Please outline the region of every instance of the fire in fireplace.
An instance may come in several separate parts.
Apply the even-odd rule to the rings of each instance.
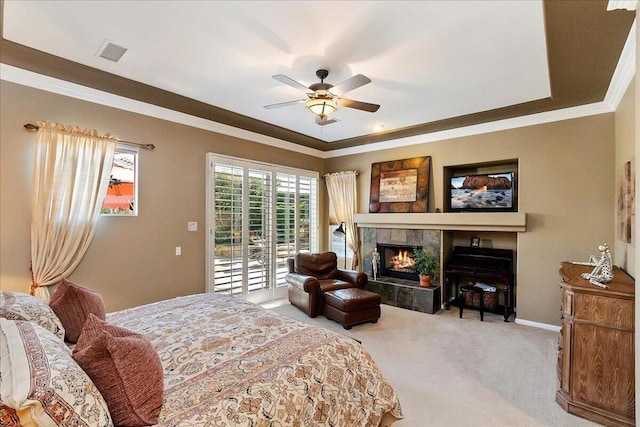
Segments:
[[[382,244],[377,244],[377,250],[380,254],[380,275],[385,276],[418,281],[418,277],[414,267],[415,262],[413,258],[413,247],[404,245]]]
[[[414,272],[415,261],[409,254],[410,252],[406,249],[399,249],[396,255],[389,256],[389,261],[387,267],[392,270],[396,271],[409,272]]]

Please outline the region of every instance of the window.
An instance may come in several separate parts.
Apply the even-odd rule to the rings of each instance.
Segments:
[[[116,149],[112,168],[111,175],[106,197],[101,210],[101,215],[133,216],[137,215],[137,162],[138,152],[137,148],[124,147],[119,145]]]
[[[207,291],[239,295],[256,303],[286,296],[287,285],[283,277],[288,273],[287,259],[297,252],[317,251],[317,190],[318,176],[316,172],[298,170],[209,154],[207,190],[207,223],[208,227],[207,264]]]

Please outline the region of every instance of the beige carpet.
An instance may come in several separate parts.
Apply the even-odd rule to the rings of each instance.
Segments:
[[[381,318],[378,323],[358,325],[347,331],[341,325],[322,316],[312,319],[287,302],[272,309],[285,316],[339,332],[359,340],[372,355],[385,376],[394,388],[402,404],[405,419],[395,424],[399,427],[448,426],[595,426],[596,424],[564,412],[555,401],[557,386],[556,362],[558,332],[503,322],[501,316],[486,313],[484,322],[480,322],[478,311],[466,310],[463,319],[459,319],[457,308],[431,315],[383,305]]]

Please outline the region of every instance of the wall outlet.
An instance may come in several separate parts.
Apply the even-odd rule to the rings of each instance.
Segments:
[[[175,248],[175,255],[177,256],[181,256],[181,252],[182,254],[181,246],[180,248],[179,246]]]
[[[198,230],[198,223],[196,222],[188,222],[187,226],[187,230],[190,232],[194,232]]]

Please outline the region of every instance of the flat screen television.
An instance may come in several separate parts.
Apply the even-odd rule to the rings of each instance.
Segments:
[[[449,207],[451,212],[503,211],[517,211],[517,197],[514,172],[504,172],[502,173],[478,174],[473,175],[455,176],[450,178],[450,205]]]

